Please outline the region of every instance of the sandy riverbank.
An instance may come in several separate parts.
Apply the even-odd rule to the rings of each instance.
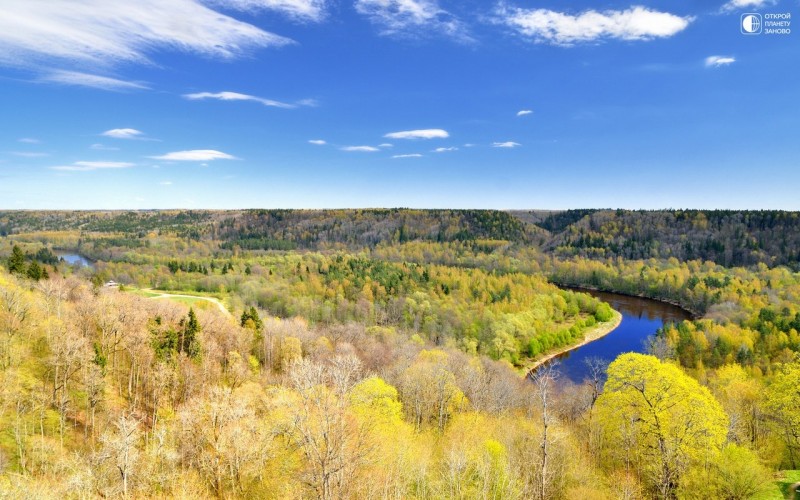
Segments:
[[[525,370],[526,375],[545,363],[562,354],[576,349],[605,336],[611,332],[619,326],[622,320],[622,314],[614,309],[614,317],[608,321],[597,325],[586,333],[583,339],[579,343],[566,346],[551,352],[536,361]]]

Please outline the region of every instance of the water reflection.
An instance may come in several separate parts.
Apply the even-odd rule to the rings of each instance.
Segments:
[[[70,265],[75,266],[82,267],[86,267],[93,268],[94,266],[93,262],[81,255],[73,253],[54,251],[56,256],[62,259]]]

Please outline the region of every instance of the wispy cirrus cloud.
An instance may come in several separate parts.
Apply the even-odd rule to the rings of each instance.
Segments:
[[[126,162],[104,161],[77,161],[70,165],[64,165],[49,167],[54,170],[65,171],[89,171],[105,169],[120,169],[129,168],[135,166],[135,163]]]
[[[491,147],[498,148],[514,148],[522,146],[519,143],[511,141],[508,141],[504,142],[494,142]]]
[[[456,151],[460,148],[456,147],[440,147],[433,150],[433,152],[438,153],[451,152]]]
[[[285,103],[273,100],[236,92],[223,91],[214,93],[210,92],[205,92],[186,94],[183,97],[190,100],[209,100],[207,99],[226,101],[250,101],[259,103],[265,106],[287,109],[292,109],[297,107],[297,105]]]
[[[206,3],[224,8],[228,8],[243,11],[269,10],[278,12],[298,21],[307,21],[318,22],[324,19],[326,15],[329,1],[325,0],[209,0]]]
[[[525,110],[521,110],[516,113],[516,116],[519,117],[525,116],[533,114],[533,112],[532,110],[524,109]]]
[[[737,61],[734,57],[728,56],[710,56],[705,59],[704,63],[706,67],[711,68],[715,68],[730,65]]]
[[[51,71],[39,77],[36,81],[44,83],[49,83],[78,86],[86,87],[110,91],[122,91],[145,90],[150,88],[144,84],[139,82],[127,81],[110,77],[92,74],[74,71],[58,70]]]
[[[339,149],[346,152],[376,152],[381,150],[377,148],[372,146],[346,146]]]
[[[322,146],[327,144],[327,141],[319,139],[315,139],[311,140],[308,140],[308,143],[314,145]]]
[[[674,36],[688,27],[693,18],[653,10],[640,6],[635,6],[625,10],[611,10],[600,12],[593,10],[588,10],[576,15],[544,9],[529,9],[510,7],[502,5],[496,10],[497,22],[509,27],[520,35],[537,43],[546,43],[566,46],[609,39],[632,40],[649,40]]]
[[[436,0],[355,0],[355,8],[358,13],[365,16],[374,24],[381,28],[381,33],[387,35],[416,36],[434,33],[443,34],[454,39],[465,42],[472,40],[465,25],[456,17],[447,11],[441,8]]]
[[[120,128],[116,129],[111,129],[101,133],[100,135],[111,138],[120,139],[139,139],[143,138],[144,134],[143,132],[136,129],[130,128]]]
[[[756,10],[766,6],[776,5],[777,0],[731,0],[722,7],[722,10],[727,12],[745,9],[752,9]]]
[[[411,153],[413,154],[405,154],[393,155],[392,158],[395,159],[419,158],[423,157],[423,155],[421,154],[415,153]]]
[[[22,143],[27,144],[40,144],[41,142],[40,140],[35,138],[25,137],[26,138],[21,138],[16,141]]]
[[[215,150],[187,150],[183,151],[171,152],[161,155],[148,157],[152,159],[167,161],[188,161],[201,162],[217,160],[233,160],[238,158],[229,154]]]
[[[235,57],[252,48],[287,45],[293,41],[210,9],[200,0],[138,0],[134,2],[126,0],[27,0],[3,3],[3,14],[0,18],[0,64],[41,70],[95,67],[110,67],[119,63],[150,63],[149,54],[161,50],[173,50],[227,59]]]
[[[449,138],[449,133],[442,129],[420,129],[418,130],[414,130],[394,132],[384,135],[385,138],[396,139],[426,139]]]

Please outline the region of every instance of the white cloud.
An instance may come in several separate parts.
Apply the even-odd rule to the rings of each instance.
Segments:
[[[12,154],[19,157],[30,158],[35,158],[51,156],[47,153],[41,152],[12,152]]]
[[[105,151],[116,151],[120,149],[116,147],[107,146],[99,143],[95,143],[90,146],[90,149],[94,150]]]
[[[121,80],[115,78],[85,73],[73,71],[57,70],[48,73],[38,78],[38,82],[80,86],[112,91],[141,90],[150,88],[141,83]]]
[[[231,58],[252,47],[275,46],[285,45],[291,41],[215,11],[203,5],[200,0],[80,0],[27,0],[3,3],[3,14],[0,18],[0,64],[27,67],[47,67],[77,64],[86,67],[107,66],[122,62],[148,63],[147,53],[170,49],[216,57]]]
[[[527,109],[525,110],[521,110],[517,112],[516,116],[520,117],[532,114],[534,112],[531,110],[527,110]]]
[[[775,0],[731,0],[725,4],[722,9],[724,11],[731,11],[743,9],[752,9],[756,10],[763,7],[776,4],[778,2]]]
[[[440,8],[436,0],[355,0],[355,10],[370,19],[370,21],[382,28],[382,34],[391,35],[420,35],[420,28],[426,28],[432,33],[441,33],[462,41],[467,41],[471,40],[463,23],[450,13]]]
[[[705,67],[720,67],[730,65],[737,61],[734,57],[725,56],[710,56],[705,59]]]
[[[123,162],[101,161],[77,161],[71,165],[50,167],[54,170],[67,171],[89,171],[101,169],[118,169],[129,168],[135,166],[135,163]]]
[[[21,143],[32,144],[38,144],[42,142],[38,139],[34,138],[21,138],[17,141]]]
[[[491,147],[498,148],[515,148],[521,146],[521,144],[515,142],[509,141],[505,142],[494,142]]]
[[[339,148],[343,151],[350,152],[376,152],[380,149],[370,146],[346,146],[346,147]]]
[[[413,153],[415,154],[405,154],[395,155],[391,157],[394,159],[413,158],[419,158],[423,156],[424,155]]]
[[[387,143],[383,143],[378,146],[378,147],[383,148],[390,148],[394,147],[393,144]]]
[[[309,140],[308,143],[315,145],[325,145],[328,143],[324,140],[323,140],[317,139],[319,140]]]
[[[144,133],[136,129],[128,128],[121,128],[119,129],[113,129],[105,131],[100,135],[107,137],[118,139],[136,139],[140,138]]]
[[[583,42],[591,42],[605,39],[646,40],[673,36],[685,29],[694,18],[688,17],[681,17],[670,13],[655,11],[639,5],[623,11],[607,11],[601,12],[590,10],[574,15],[543,9],[528,9],[500,7],[497,12],[501,23],[505,24],[524,36],[538,43],[550,43],[560,45],[571,45]]]
[[[441,148],[437,148],[432,152],[439,153],[456,151],[459,149],[456,147],[439,147]]]
[[[393,139],[425,139],[448,138],[450,134],[446,131],[441,129],[422,129],[420,130],[416,130],[395,132],[387,134],[383,137]]]
[[[173,184],[172,181],[163,181],[158,183],[160,184],[158,185],[167,186],[171,186]]]
[[[279,12],[299,21],[310,21],[319,22],[325,18],[328,1],[324,0],[210,0],[205,3],[223,7],[243,11],[270,10]]]
[[[202,162],[220,159],[230,160],[237,159],[236,157],[226,153],[214,150],[188,150],[184,151],[172,152],[157,156],[150,156],[149,158],[158,160],[171,161],[189,161]]]
[[[291,109],[297,106],[277,101],[235,92],[224,91],[216,93],[205,92],[186,94],[183,97],[190,100],[198,100],[213,99],[225,101],[253,101],[269,107],[275,107],[287,109]]]

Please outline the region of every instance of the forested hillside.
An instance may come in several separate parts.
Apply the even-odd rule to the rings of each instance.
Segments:
[[[663,259],[674,257],[681,261],[696,260],[708,260],[726,266],[748,266],[763,262],[769,266],[787,265],[797,269],[800,264],[800,212],[767,211],[683,210],[649,211],[606,210],[596,211],[572,210],[538,217],[520,215],[521,220],[532,220],[534,224],[551,231],[551,236],[543,248],[559,256],[575,255],[594,258]]]
[[[413,240],[444,241],[487,240],[503,240],[517,242],[529,242],[545,234],[541,229],[524,223],[505,212],[490,210],[427,210],[393,209],[337,210],[275,210],[218,211],[184,211],[52,212],[32,211],[0,212],[0,236],[11,234],[71,230],[86,233],[115,233],[131,237],[139,237],[152,231],[177,235],[195,240],[221,240],[228,249],[235,247],[252,250],[287,250],[297,248],[364,247],[383,242],[403,242]]]
[[[320,249],[341,248],[353,249],[414,241],[450,242],[455,241],[499,241],[535,247],[559,257],[580,256],[596,259],[619,257],[627,259],[649,259],[708,260],[726,266],[750,266],[762,262],[769,266],[784,265],[797,269],[800,264],[800,213],[776,211],[670,210],[652,211],[602,210],[534,211],[367,209],[358,210],[145,211],[135,212],[0,212],[0,235],[71,230],[86,234],[116,234],[115,238],[104,246],[137,246],[136,239],[154,231],[199,241],[218,241],[223,249],[264,250]]]
[[[0,218],[0,341],[0,496],[45,498],[148,497],[183,498],[565,498],[781,498],[791,482],[800,480],[800,415],[795,388],[800,387],[800,274],[793,266],[796,214],[780,212],[665,212],[585,211],[514,214],[492,211],[396,210],[312,211],[4,212]],[[562,380],[551,364],[524,380],[525,367],[584,338],[588,331],[614,326],[614,310],[584,293],[559,289],[553,283],[621,292],[673,302],[695,313],[693,320],[665,326],[647,342],[647,354],[625,354],[614,360],[591,360],[590,376],[578,387]],[[60,248],[94,259],[90,267],[73,266],[58,257]],[[659,254],[689,247],[711,252],[708,257]],[[762,238],[749,253],[734,249]]]

